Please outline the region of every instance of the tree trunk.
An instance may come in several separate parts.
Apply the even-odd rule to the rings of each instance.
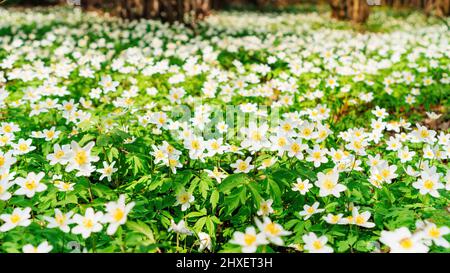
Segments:
[[[177,21],[184,23],[191,24],[197,20],[202,19],[209,14],[211,0],[82,0],[81,4],[84,10],[100,9],[104,10],[106,9],[110,10],[113,14],[126,19],[137,19],[141,18],[154,19],[159,19],[165,22],[173,23]]]
[[[443,17],[448,16],[450,15],[450,0],[427,0],[426,3],[425,8],[425,12],[427,15],[431,15],[439,17]]]
[[[351,21],[355,23],[362,23],[366,21],[369,15],[369,7],[366,0],[330,0],[329,2],[331,7],[332,13],[332,17],[339,20],[347,20]]]

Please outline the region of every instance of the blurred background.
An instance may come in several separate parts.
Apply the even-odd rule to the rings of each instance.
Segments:
[[[450,15],[450,0],[4,0],[0,0],[3,6],[35,6],[68,5],[79,6],[86,10],[95,10],[109,13],[113,15],[129,19],[137,19],[141,18],[154,19],[158,19],[168,23],[177,22],[185,23],[200,20],[215,10],[240,9],[264,11],[285,11],[298,9],[302,5],[324,7],[329,8],[331,17],[340,20],[347,20],[356,23],[364,23],[370,15],[371,8],[376,7],[383,7],[395,9],[413,9],[422,11],[428,16],[445,17]]]

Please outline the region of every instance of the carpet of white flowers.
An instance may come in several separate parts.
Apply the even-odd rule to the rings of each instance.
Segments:
[[[354,30],[349,24],[332,21],[326,13],[261,14],[249,12],[225,12],[214,14],[195,29],[145,20],[125,22],[113,17],[82,13],[79,9],[0,10],[0,252],[405,252],[448,252],[450,234],[450,167],[450,112],[450,32],[442,21],[425,18],[419,14],[397,16],[381,11],[372,13],[369,23],[371,30]]]

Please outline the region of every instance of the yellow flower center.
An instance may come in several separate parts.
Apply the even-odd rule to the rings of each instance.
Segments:
[[[270,223],[266,225],[265,230],[267,232],[273,235],[275,235],[279,234],[281,230],[273,223]]]
[[[331,222],[336,223],[339,221],[339,216],[335,215],[334,214],[331,218]]]
[[[211,145],[212,149],[217,150],[221,147],[220,146],[217,142],[213,142]]]
[[[78,151],[75,156],[75,160],[77,164],[82,165],[87,163],[88,161],[87,155],[85,151],[83,150],[79,151]]]
[[[432,227],[428,232],[429,236],[433,238],[437,238],[440,237],[440,233],[441,234],[439,229],[435,227]]]
[[[196,150],[200,149],[200,145],[199,141],[195,140],[193,141],[192,142],[192,147],[195,151]]]
[[[28,150],[28,145],[24,143],[23,143],[18,146],[20,151],[24,152]]]
[[[321,153],[322,152],[319,151],[315,152],[312,154],[313,158],[317,160],[321,158]]]
[[[424,187],[429,190],[433,189],[434,185],[434,182],[431,180],[426,180],[424,183]]]
[[[25,186],[28,190],[32,190],[36,188],[37,186],[36,182],[34,181],[36,180],[29,180],[25,182]]]
[[[155,155],[156,158],[164,158],[164,153],[160,150],[158,150]]]
[[[252,245],[256,240],[256,236],[251,234],[245,234],[244,237],[244,241],[246,245]]]
[[[57,215],[55,218],[56,223],[61,226],[62,225],[63,225],[66,219],[66,216],[64,215]]]
[[[89,229],[93,228],[94,224],[92,220],[90,219],[84,219],[83,221],[83,225],[84,227]]]
[[[59,159],[63,157],[65,153],[61,150],[57,152],[56,152],[55,156],[58,160]]]
[[[121,220],[124,216],[124,214],[125,214],[123,210],[119,208],[117,208],[114,213],[113,215],[113,219],[117,222]]]
[[[385,178],[388,178],[390,174],[390,171],[388,169],[384,169],[381,171],[381,175]]]
[[[264,214],[268,214],[267,213],[269,210],[269,206],[266,206],[268,205],[264,203],[264,204],[261,205],[261,209]]]
[[[365,223],[365,220],[362,216],[358,215],[355,220],[356,224],[361,225]]]
[[[55,136],[55,132],[54,131],[50,131],[48,132],[47,133],[47,138],[53,138]]]
[[[319,138],[325,138],[327,136],[327,132],[323,130],[319,132]]]
[[[272,163],[272,159],[270,158],[263,160],[262,165],[267,166],[268,166]]]
[[[125,104],[128,105],[129,105],[133,104],[134,100],[132,98],[128,98],[125,100]]]
[[[335,185],[330,179],[326,179],[323,185],[325,189],[330,190],[332,190],[335,186]]]
[[[9,133],[13,132],[12,131],[12,127],[9,125],[5,125],[4,128],[4,132]]]
[[[295,153],[301,152],[300,151],[300,145],[296,143],[293,143],[291,147],[292,151]]]
[[[175,167],[177,165],[178,161],[175,159],[169,159],[169,166],[171,167]]]
[[[292,127],[289,123],[285,123],[282,128],[286,131],[290,131],[292,128]]]
[[[260,141],[262,140],[262,136],[260,132],[254,132],[252,135],[252,139],[256,141]]]
[[[246,162],[242,161],[244,162],[240,162],[238,165],[238,169],[241,171],[245,171],[246,170],[248,166]]]
[[[278,141],[278,145],[281,146],[285,146],[287,142],[285,138],[280,138]]]
[[[15,214],[13,214],[10,218],[10,219],[13,224],[17,224],[21,219],[21,217],[19,215]]]
[[[189,200],[189,195],[188,193],[184,193],[182,194],[181,194],[179,198],[181,204],[182,203],[187,203]]]
[[[311,135],[312,131],[310,128],[304,128],[302,131],[303,135],[306,136],[307,136]]]
[[[5,143],[7,142],[9,138],[5,135],[0,137],[0,142]]]
[[[413,243],[410,238],[405,238],[401,240],[400,243],[401,246],[406,249],[409,249],[413,247]]]
[[[314,248],[314,249],[319,250],[323,247],[322,243],[318,240],[317,240],[315,241],[314,241],[312,245]]]
[[[167,147],[167,152],[170,154],[174,152],[175,148],[173,146],[169,145]]]
[[[420,135],[422,138],[425,138],[429,136],[429,134],[428,130],[421,130]]]

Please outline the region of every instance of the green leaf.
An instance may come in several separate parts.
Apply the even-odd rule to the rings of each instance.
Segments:
[[[249,189],[252,195],[255,202],[255,205],[258,206],[262,202],[262,198],[258,190],[257,185],[255,185],[255,183],[250,182],[252,183],[248,183],[247,186]]]
[[[191,212],[189,213],[184,217],[188,218],[192,218],[204,216],[206,215],[206,211],[199,211],[197,212]]]
[[[340,241],[342,242],[338,242],[337,245],[338,247],[337,252],[341,252],[339,253],[345,252],[350,249],[350,247],[347,241]]]
[[[281,203],[281,196],[282,194],[279,186],[277,182],[269,178],[268,183],[270,194],[277,203]]]
[[[154,236],[152,231],[148,225],[141,221],[134,222],[132,221],[127,221],[126,224],[127,227],[132,230],[140,233],[144,235],[148,238],[151,243],[155,243],[155,241]]]
[[[233,189],[234,188],[239,186],[245,183],[246,179],[246,175],[244,174],[232,174],[226,178],[219,184],[218,188],[220,192],[226,193]]]
[[[350,236],[347,240],[348,244],[351,245],[352,245],[357,241],[358,237],[357,235],[353,236]]]
[[[108,146],[108,145],[111,141],[112,140],[110,136],[103,134],[101,135],[99,135],[96,142],[96,146],[104,147]]]
[[[85,135],[84,135],[80,141],[77,143],[81,146],[83,146],[96,137],[93,135],[87,134]]]
[[[214,190],[211,195],[210,199],[211,207],[212,205],[212,209],[213,211],[216,207],[219,200],[220,195],[218,191],[216,190]]]
[[[208,217],[206,216],[203,217],[198,219],[193,228],[197,233],[200,232],[203,228],[203,227],[205,224]]]
[[[231,214],[239,205],[241,203],[245,204],[246,200],[246,187],[242,187],[240,188],[235,190],[232,195],[230,195],[226,197],[224,203],[225,201],[226,212],[227,214]]]
[[[200,179],[199,185],[199,189],[201,194],[204,199],[206,199],[208,194],[209,186],[208,181],[202,179],[201,181]]]
[[[208,215],[206,222],[205,221],[207,229],[209,233],[209,234],[214,235],[215,233],[215,227],[214,223],[210,217]]]
[[[98,183],[93,183],[91,186],[93,194],[99,197],[111,197],[115,195],[114,191],[110,188],[102,184]]]
[[[164,182],[164,180],[160,178],[156,178],[158,179],[152,179],[154,180],[150,182],[148,187],[148,191],[152,191],[161,186]]]

